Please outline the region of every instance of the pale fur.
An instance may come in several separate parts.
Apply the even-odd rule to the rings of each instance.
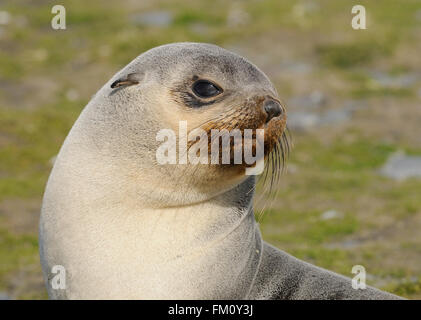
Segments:
[[[265,75],[248,61],[217,46],[191,43],[178,43],[155,48],[139,56],[104,85],[85,108],[63,144],[49,179],[44,197],[40,225],[40,246],[41,260],[49,296],[54,299],[177,299],[317,298],[368,298],[389,299],[395,297],[372,288],[357,291],[351,288],[351,280],[300,261],[262,242],[253,212],[253,193],[255,178],[242,175],[235,171],[185,165],[157,165],[155,153],[159,143],[154,139],[158,130],[166,128],[177,130],[179,120],[187,120],[190,129],[223,112],[227,106],[259,94],[277,96],[275,89]],[[230,100],[200,109],[189,109],[174,101],[171,90],[183,78],[189,77],[196,72],[201,76],[212,79],[233,92]],[[51,289],[51,269],[55,264],[65,266],[66,272],[66,290]],[[140,84],[111,90],[110,83],[133,72]]]

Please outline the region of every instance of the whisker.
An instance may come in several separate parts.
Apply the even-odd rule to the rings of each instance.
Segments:
[[[272,202],[275,201],[276,197],[280,190],[279,187],[281,180],[281,176],[286,172],[287,164],[287,159],[289,158],[292,146],[291,141],[292,141],[291,134],[287,127],[282,134],[278,139],[273,149],[266,159],[267,165],[265,168],[266,172],[264,173],[263,180],[263,186],[262,195],[267,195],[268,197],[265,201],[261,210],[259,210],[258,217],[258,222],[262,219],[264,215],[265,208],[272,205]],[[271,175],[270,179],[270,183],[268,183],[269,170]]]
[[[277,147],[276,142],[273,148],[274,158],[274,166],[272,172],[274,179],[273,178],[274,183],[272,187],[272,192],[274,188],[275,185],[276,187],[276,182],[278,171],[280,158],[279,157],[279,151]]]

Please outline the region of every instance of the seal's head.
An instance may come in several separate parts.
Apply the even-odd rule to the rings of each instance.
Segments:
[[[214,45],[197,43],[175,43],[154,48],[139,56],[110,80],[96,98],[105,101],[94,105],[106,105],[102,112],[109,129],[107,139],[119,139],[118,143],[108,143],[107,146],[119,146],[114,150],[108,150],[126,160],[131,168],[137,167],[141,169],[131,173],[142,178],[142,183],[152,183],[161,193],[160,201],[168,204],[175,205],[202,200],[229,189],[247,179],[246,168],[256,165],[244,159],[246,147],[250,147],[253,155],[264,145],[262,157],[268,158],[271,153],[278,157],[284,154],[285,140],[286,112],[273,85],[264,73],[251,63],[238,55]],[[214,130],[228,133],[228,145],[224,145],[222,136],[211,136]],[[241,161],[234,161],[235,147],[240,144]],[[192,163],[192,158],[200,153],[199,164]],[[221,140],[215,158],[214,142]],[[229,148],[228,159],[224,157],[224,146]],[[236,141],[233,131],[240,134],[241,140]],[[177,188],[177,197],[168,195]],[[204,153],[209,156],[202,162]],[[260,160],[258,153],[255,158],[255,162]],[[125,120],[117,121],[115,116]],[[245,134],[248,128],[250,135]],[[159,159],[160,154],[165,160]]]

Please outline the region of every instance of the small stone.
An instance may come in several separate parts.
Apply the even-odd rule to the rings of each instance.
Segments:
[[[190,30],[195,33],[198,34],[202,35],[209,34],[210,29],[209,29],[208,25],[201,23],[194,23],[190,25]]]
[[[415,16],[416,20],[421,21],[421,10],[417,10],[415,13]]]
[[[320,120],[320,118],[317,114],[309,112],[304,112],[298,111],[296,112],[292,111],[288,113],[288,126],[292,129],[300,130],[304,130],[315,127],[319,124]]]
[[[346,100],[343,105],[343,109],[350,111],[355,111],[363,108],[366,107],[366,101],[362,100]]]
[[[307,95],[303,95],[294,97],[288,101],[288,106],[292,107],[301,108],[317,108],[325,105],[327,101],[327,99],[324,93],[316,90]]]
[[[34,50],[33,55],[34,60],[39,61],[41,62],[46,60],[48,58],[48,54],[47,50],[43,48],[39,48],[39,49]]]
[[[286,166],[287,172],[289,174],[294,174],[298,172],[298,167],[296,165],[289,163],[291,164],[287,164],[287,168]]]
[[[306,1],[304,2],[299,2],[293,6],[292,11],[294,15],[298,18],[304,18],[305,16],[318,10],[319,8],[318,4],[314,2]]]
[[[287,73],[294,74],[306,74],[310,73],[313,69],[313,65],[302,62],[290,61],[286,61],[280,64],[280,66],[283,74]]]
[[[57,158],[57,155],[56,155],[52,157],[51,157],[49,161],[48,161],[51,167],[55,165],[54,164]]]
[[[101,57],[107,57],[111,55],[111,47],[107,45],[103,45],[99,47],[98,52]]]
[[[303,107],[307,101],[311,101],[307,106],[312,106],[313,109],[309,109],[306,111],[290,111],[288,114],[288,124],[291,129],[302,130],[310,129],[316,127],[337,125],[345,122],[351,119],[354,111],[359,109],[364,105],[364,101],[355,101],[351,100],[344,103],[342,107],[328,110],[323,112],[314,109],[316,106],[324,104],[326,99],[323,94],[314,93],[313,96],[309,96],[309,99],[300,100]],[[292,107],[299,102],[298,100],[292,101]],[[286,104],[290,107],[290,103]],[[298,107],[295,108],[302,109]]]
[[[14,23],[17,27],[22,28],[27,27],[28,23],[28,19],[23,15],[21,15],[14,18]]]
[[[326,244],[326,247],[332,249],[342,248],[343,249],[350,249],[355,248],[361,245],[362,243],[360,240],[349,239],[339,242]]]
[[[234,27],[246,25],[249,22],[250,18],[249,14],[240,6],[236,4],[231,7],[231,8],[228,14],[227,19],[227,25],[230,27]]]
[[[353,248],[357,247],[361,245],[361,242],[357,240],[356,240],[348,239],[350,240],[346,240],[341,243],[341,247],[344,248],[350,249]]]
[[[344,122],[350,119],[351,117],[351,113],[349,110],[343,109],[334,109],[328,111],[323,114],[320,120],[320,124],[326,125],[327,124],[336,124]]]
[[[408,88],[412,87],[418,80],[418,75],[414,73],[409,73],[397,75],[390,75],[383,72],[375,71],[371,72],[371,76],[374,82],[382,87],[389,88],[399,89]]]
[[[297,3],[292,7],[292,14],[296,23],[302,27],[308,27],[310,26],[313,19],[311,19],[311,15],[318,11],[319,7],[318,3],[307,1],[304,2],[302,1]]]
[[[0,300],[8,300],[12,299],[6,294],[8,293],[2,292],[0,292]]]
[[[173,21],[173,15],[171,12],[167,11],[152,11],[150,12],[149,12],[138,14],[133,15],[131,18],[132,23],[136,25],[141,25],[159,27],[165,27],[171,25]]]

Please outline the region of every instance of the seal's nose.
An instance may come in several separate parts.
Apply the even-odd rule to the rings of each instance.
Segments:
[[[276,101],[272,99],[266,99],[266,101],[264,103],[264,109],[267,114],[266,124],[268,122],[272,119],[272,118],[277,117],[282,114],[282,108],[279,102]]]

